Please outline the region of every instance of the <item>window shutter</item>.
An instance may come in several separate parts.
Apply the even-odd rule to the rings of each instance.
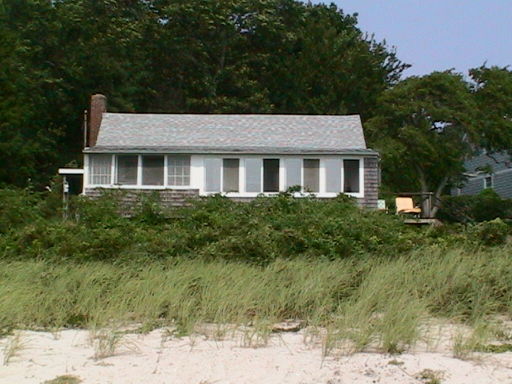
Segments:
[[[260,193],[262,189],[261,186],[261,178],[262,160],[254,158],[249,158],[245,160],[245,170],[246,188],[246,192],[253,192]]]
[[[297,158],[289,158],[285,160],[286,178],[286,183],[285,187],[287,189],[294,186],[301,185],[301,166],[302,160]]]
[[[218,158],[207,158],[204,160],[205,182],[205,192],[221,192],[221,173],[222,159]]]
[[[341,193],[341,159],[324,159],[326,178],[326,193]]]

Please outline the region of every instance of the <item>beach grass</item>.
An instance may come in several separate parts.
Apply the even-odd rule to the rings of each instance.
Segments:
[[[264,266],[232,261],[191,259],[175,259],[157,262],[130,262],[117,265],[103,262],[59,263],[40,261],[0,261],[0,329],[75,327],[98,329],[105,327],[122,327],[128,324],[140,324],[140,329],[149,330],[158,326],[172,326],[175,333],[182,335],[194,333],[198,325],[208,323],[250,327],[246,339],[247,344],[264,342],[274,323],[290,319],[302,320],[306,326],[325,329],[324,349],[327,354],[334,349],[345,348],[351,351],[360,351],[372,348],[392,353],[401,353],[425,338],[424,327],[432,317],[451,323],[468,325],[473,331],[454,340],[454,352],[462,356],[484,344],[487,339],[498,332],[496,323],[491,333],[488,319],[500,315],[508,316],[512,308],[512,263],[510,246],[506,246],[470,251],[464,249],[429,246],[395,258],[356,257],[336,260],[278,259]],[[106,350],[121,338],[117,332],[117,338],[107,341]]]

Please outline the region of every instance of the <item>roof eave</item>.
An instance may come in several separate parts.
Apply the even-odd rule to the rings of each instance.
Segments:
[[[371,149],[363,148],[347,148],[333,149],[329,148],[325,149],[321,148],[204,148],[182,147],[155,147],[151,148],[127,147],[97,147],[88,147],[84,149],[83,153],[115,153],[138,154],[146,154],[144,153],[159,154],[177,153],[186,154],[217,154],[232,155],[236,154],[265,155],[356,155],[379,156],[378,152]]]

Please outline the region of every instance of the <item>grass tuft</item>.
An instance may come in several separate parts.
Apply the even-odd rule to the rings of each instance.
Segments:
[[[3,365],[5,366],[9,364],[10,360],[18,354],[26,346],[22,340],[20,332],[15,332],[8,340],[6,344],[3,349]]]
[[[423,371],[419,372],[416,376],[416,378],[425,384],[441,384],[444,376],[442,371],[437,371],[429,369],[424,369]]]
[[[93,347],[95,352],[93,358],[96,360],[107,358],[115,355],[120,346],[124,346],[131,350],[135,351],[139,350],[136,344],[126,339],[124,333],[120,331],[111,329],[101,329],[99,330],[91,330],[89,337],[89,342]]]
[[[43,384],[78,384],[82,382],[82,381],[79,377],[72,375],[62,375],[53,379],[43,382]]]

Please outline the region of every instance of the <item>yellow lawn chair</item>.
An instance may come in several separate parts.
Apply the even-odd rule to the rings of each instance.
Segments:
[[[418,207],[414,206],[414,203],[412,197],[397,197],[395,201],[396,205],[396,213],[399,214],[407,214],[420,215],[422,211],[420,207]]]

